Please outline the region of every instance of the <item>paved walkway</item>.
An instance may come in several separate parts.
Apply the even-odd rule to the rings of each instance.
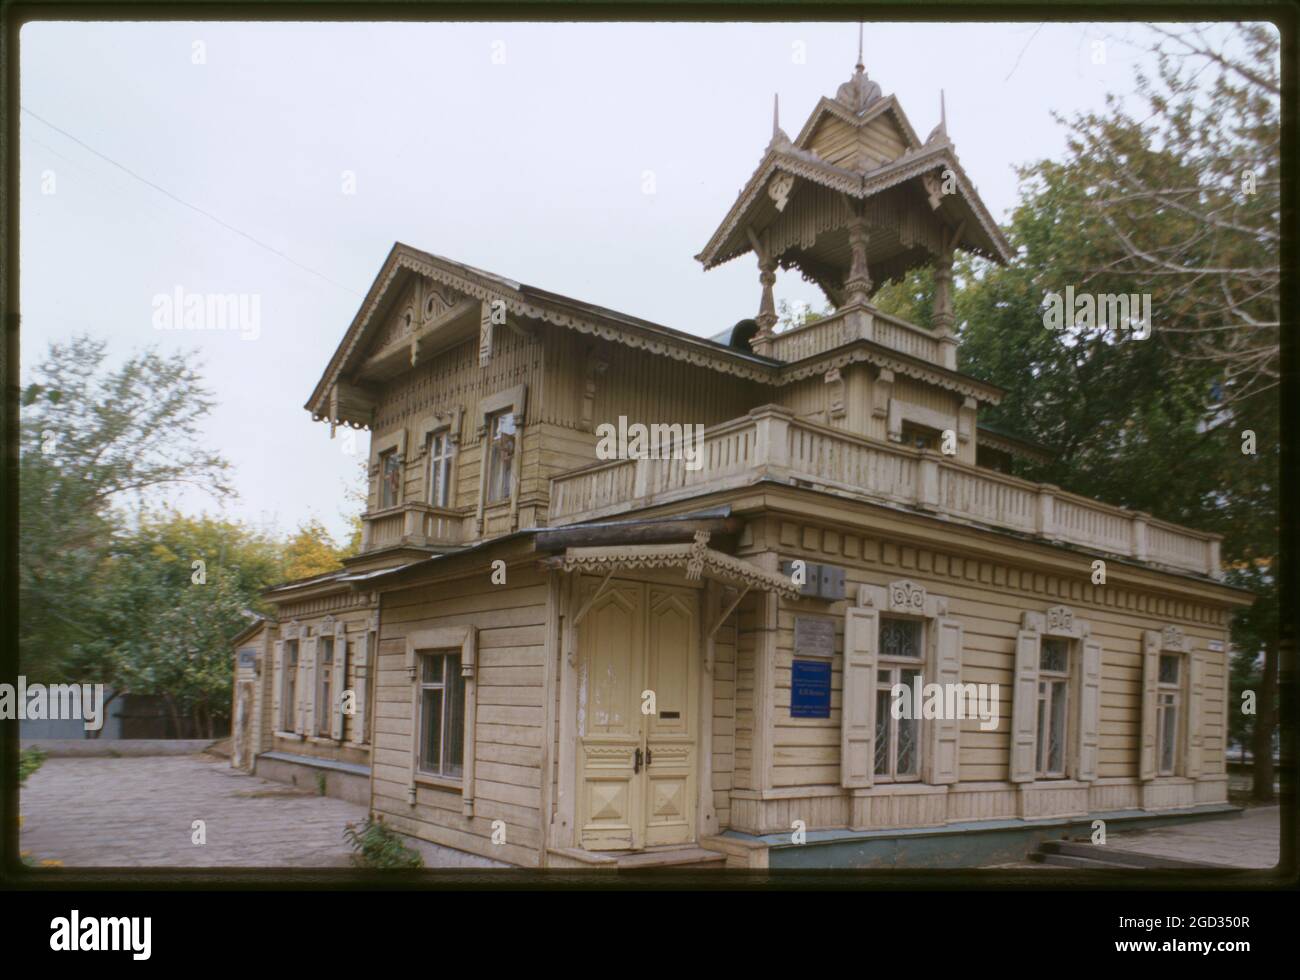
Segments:
[[[20,849],[30,854],[31,861],[58,860],[66,867],[347,867],[352,852],[342,835],[346,822],[365,820],[366,810],[358,805],[296,789],[232,769],[227,761],[208,756],[164,756],[133,758],[48,758],[19,794],[23,820]],[[191,842],[193,820],[205,821],[206,843],[200,846]]]
[[[1106,847],[1178,859],[1204,862],[1239,868],[1273,869],[1280,859],[1280,809],[1277,805],[1246,808],[1240,816],[1198,821],[1140,830],[1107,834]]]

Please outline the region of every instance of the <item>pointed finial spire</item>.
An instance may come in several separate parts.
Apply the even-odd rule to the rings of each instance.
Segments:
[[[787,146],[790,142],[788,135],[780,128],[779,119],[779,93],[774,93],[773,124],[772,135],[769,146]]]
[[[947,140],[948,136],[946,128],[946,111],[944,90],[941,88],[940,97],[940,120],[926,139],[926,145],[938,139]]]
[[[865,68],[863,57],[863,23],[859,22],[858,54],[854,72],[860,73],[864,72]]]

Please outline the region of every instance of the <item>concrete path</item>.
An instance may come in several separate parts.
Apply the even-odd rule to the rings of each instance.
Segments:
[[[233,770],[227,760],[195,755],[128,758],[48,758],[19,794],[23,822],[20,847],[36,865],[51,859],[67,867],[347,867],[352,852],[342,835],[346,823],[364,821],[366,808],[334,798],[324,797]],[[200,846],[192,842],[194,820],[205,822],[206,842]]]
[[[1239,868],[1273,869],[1280,859],[1280,809],[1277,805],[1246,808],[1239,817],[1204,820],[1134,831],[1107,834],[1107,847],[1178,859],[1203,862]]]

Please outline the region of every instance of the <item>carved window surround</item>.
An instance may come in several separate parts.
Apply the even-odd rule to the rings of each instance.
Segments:
[[[846,609],[844,651],[841,744],[841,784],[855,796],[915,792],[917,786],[935,787],[934,792],[942,792],[958,782],[960,718],[919,719],[920,782],[875,782],[877,672],[881,616],[906,617],[924,623],[923,658],[920,663],[923,684],[960,685],[964,628],[958,619],[948,616],[948,598],[930,594],[923,585],[901,578],[884,587],[866,584],[858,586],[857,606]]]
[[[425,416],[417,422],[414,429],[417,439],[414,449],[414,458],[421,459],[427,454],[428,437],[433,433],[444,429],[448,430],[448,438],[453,446],[458,446],[460,442],[463,411],[461,405]]]
[[[456,626],[414,631],[406,636],[405,662],[410,688],[411,721],[410,730],[408,803],[414,807],[417,799],[417,785],[425,785],[461,792],[464,816],[473,816],[475,785],[476,671],[477,629],[471,626]],[[457,779],[420,773],[418,769],[420,747],[419,707],[419,652],[459,648],[460,652],[461,675],[465,680],[464,732],[462,764],[462,777]]]
[[[1091,638],[1091,623],[1077,617],[1071,607],[1057,604],[1042,612],[1026,611],[1022,613],[1021,629],[1017,635],[1014,663],[1011,731],[1010,780],[1021,785],[1023,791],[1079,788],[1097,781],[1101,687],[1101,644]],[[1039,674],[1043,638],[1070,640],[1063,778],[1045,778],[1037,775]]]
[[[1204,746],[1201,720],[1205,690],[1205,668],[1207,660],[1214,655],[1196,650],[1194,641],[1175,625],[1167,625],[1161,629],[1144,631],[1142,646],[1142,679],[1140,713],[1139,778],[1147,783],[1166,784],[1201,778]],[[1161,655],[1179,654],[1180,717],[1178,721],[1176,762],[1173,774],[1159,772],[1157,753],[1158,749],[1157,714],[1159,691],[1159,666]],[[1228,668],[1226,654],[1222,654],[1225,676]]]
[[[407,452],[407,431],[404,427],[381,437],[372,437],[369,455],[369,474],[372,478],[379,475],[379,460],[382,454],[391,450],[395,450],[400,462],[405,463]]]

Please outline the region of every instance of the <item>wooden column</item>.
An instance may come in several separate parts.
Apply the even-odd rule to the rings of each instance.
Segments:
[[[848,232],[851,256],[850,270],[844,284],[845,288],[845,298],[844,305],[865,304],[868,300],[873,284],[869,274],[867,258],[867,247],[869,238],[866,219],[861,213],[861,204],[854,206],[857,212],[848,225]]]
[[[954,328],[955,320],[952,298],[953,250],[945,250],[934,261],[934,274],[935,288],[932,318],[932,324],[939,341],[943,366],[951,370],[956,370],[956,357],[957,341]]]

